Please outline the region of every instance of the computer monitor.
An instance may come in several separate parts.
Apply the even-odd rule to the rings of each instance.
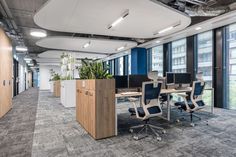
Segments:
[[[128,77],[126,76],[114,76],[115,82],[115,87],[116,89],[121,88],[128,88]]]
[[[141,88],[142,87],[142,83],[147,81],[151,81],[150,80],[147,75],[129,75],[129,88]]]
[[[191,80],[192,82],[191,78],[191,74],[189,73],[175,73],[174,76],[174,82],[175,84],[179,84],[180,89],[182,86],[182,84],[191,84]]]
[[[174,73],[170,72],[167,72],[166,75],[166,84],[169,85],[173,85],[175,83],[174,80]]]

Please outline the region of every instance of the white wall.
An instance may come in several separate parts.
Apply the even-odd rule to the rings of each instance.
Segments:
[[[49,80],[50,78],[50,69],[53,69],[55,72],[60,74],[61,73],[61,69],[60,66],[50,65],[40,65],[39,70],[40,79],[39,82],[40,82],[39,84],[40,90],[49,90],[50,88]]]

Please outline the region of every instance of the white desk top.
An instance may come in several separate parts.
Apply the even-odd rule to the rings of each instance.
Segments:
[[[161,89],[161,94],[167,94],[176,93],[191,92],[192,90],[192,88],[190,87],[185,88],[187,89]],[[141,96],[142,96],[142,92],[125,92],[116,94],[115,95],[116,98],[125,97]],[[205,88],[207,89],[203,89],[206,90],[213,90],[213,88]]]

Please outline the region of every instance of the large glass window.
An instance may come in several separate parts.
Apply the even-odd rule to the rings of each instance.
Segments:
[[[131,54],[129,54],[128,57],[128,73],[130,76],[131,72]]]
[[[118,75],[123,75],[124,73],[124,57],[120,57],[118,61]]]
[[[151,51],[152,56],[151,59],[152,59],[151,64],[152,62],[151,69],[153,71],[158,71],[158,75],[161,76],[163,76],[163,46],[161,45],[162,46],[153,47]]]
[[[228,51],[226,61],[227,59],[227,75],[226,79],[227,91],[227,102],[230,109],[236,109],[236,96],[235,98],[236,92],[236,24],[231,24],[227,29],[227,38],[228,36],[227,43],[227,49]]]
[[[206,88],[208,88],[212,87],[212,67],[213,61],[212,63],[212,58],[213,52],[212,54],[213,48],[213,44],[212,31],[208,31],[197,35],[197,68],[198,72],[202,72],[204,81],[206,81]],[[205,90],[204,92],[203,99],[206,104],[210,105],[211,103],[211,91],[209,90]]]
[[[186,38],[185,38],[183,39],[182,39],[172,42],[172,72],[181,73],[186,72]]]

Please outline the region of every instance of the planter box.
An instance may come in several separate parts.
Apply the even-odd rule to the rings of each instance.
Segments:
[[[77,80],[76,93],[77,93],[76,98],[76,119],[84,128],[94,139],[100,139],[110,137],[115,135],[115,80],[113,79],[97,79],[95,80]]]
[[[56,81],[53,81],[53,95],[56,97],[60,97],[61,90],[60,89],[61,85],[60,84],[60,80]]]
[[[65,80],[61,81],[61,102],[64,107],[76,107],[76,80]]]

